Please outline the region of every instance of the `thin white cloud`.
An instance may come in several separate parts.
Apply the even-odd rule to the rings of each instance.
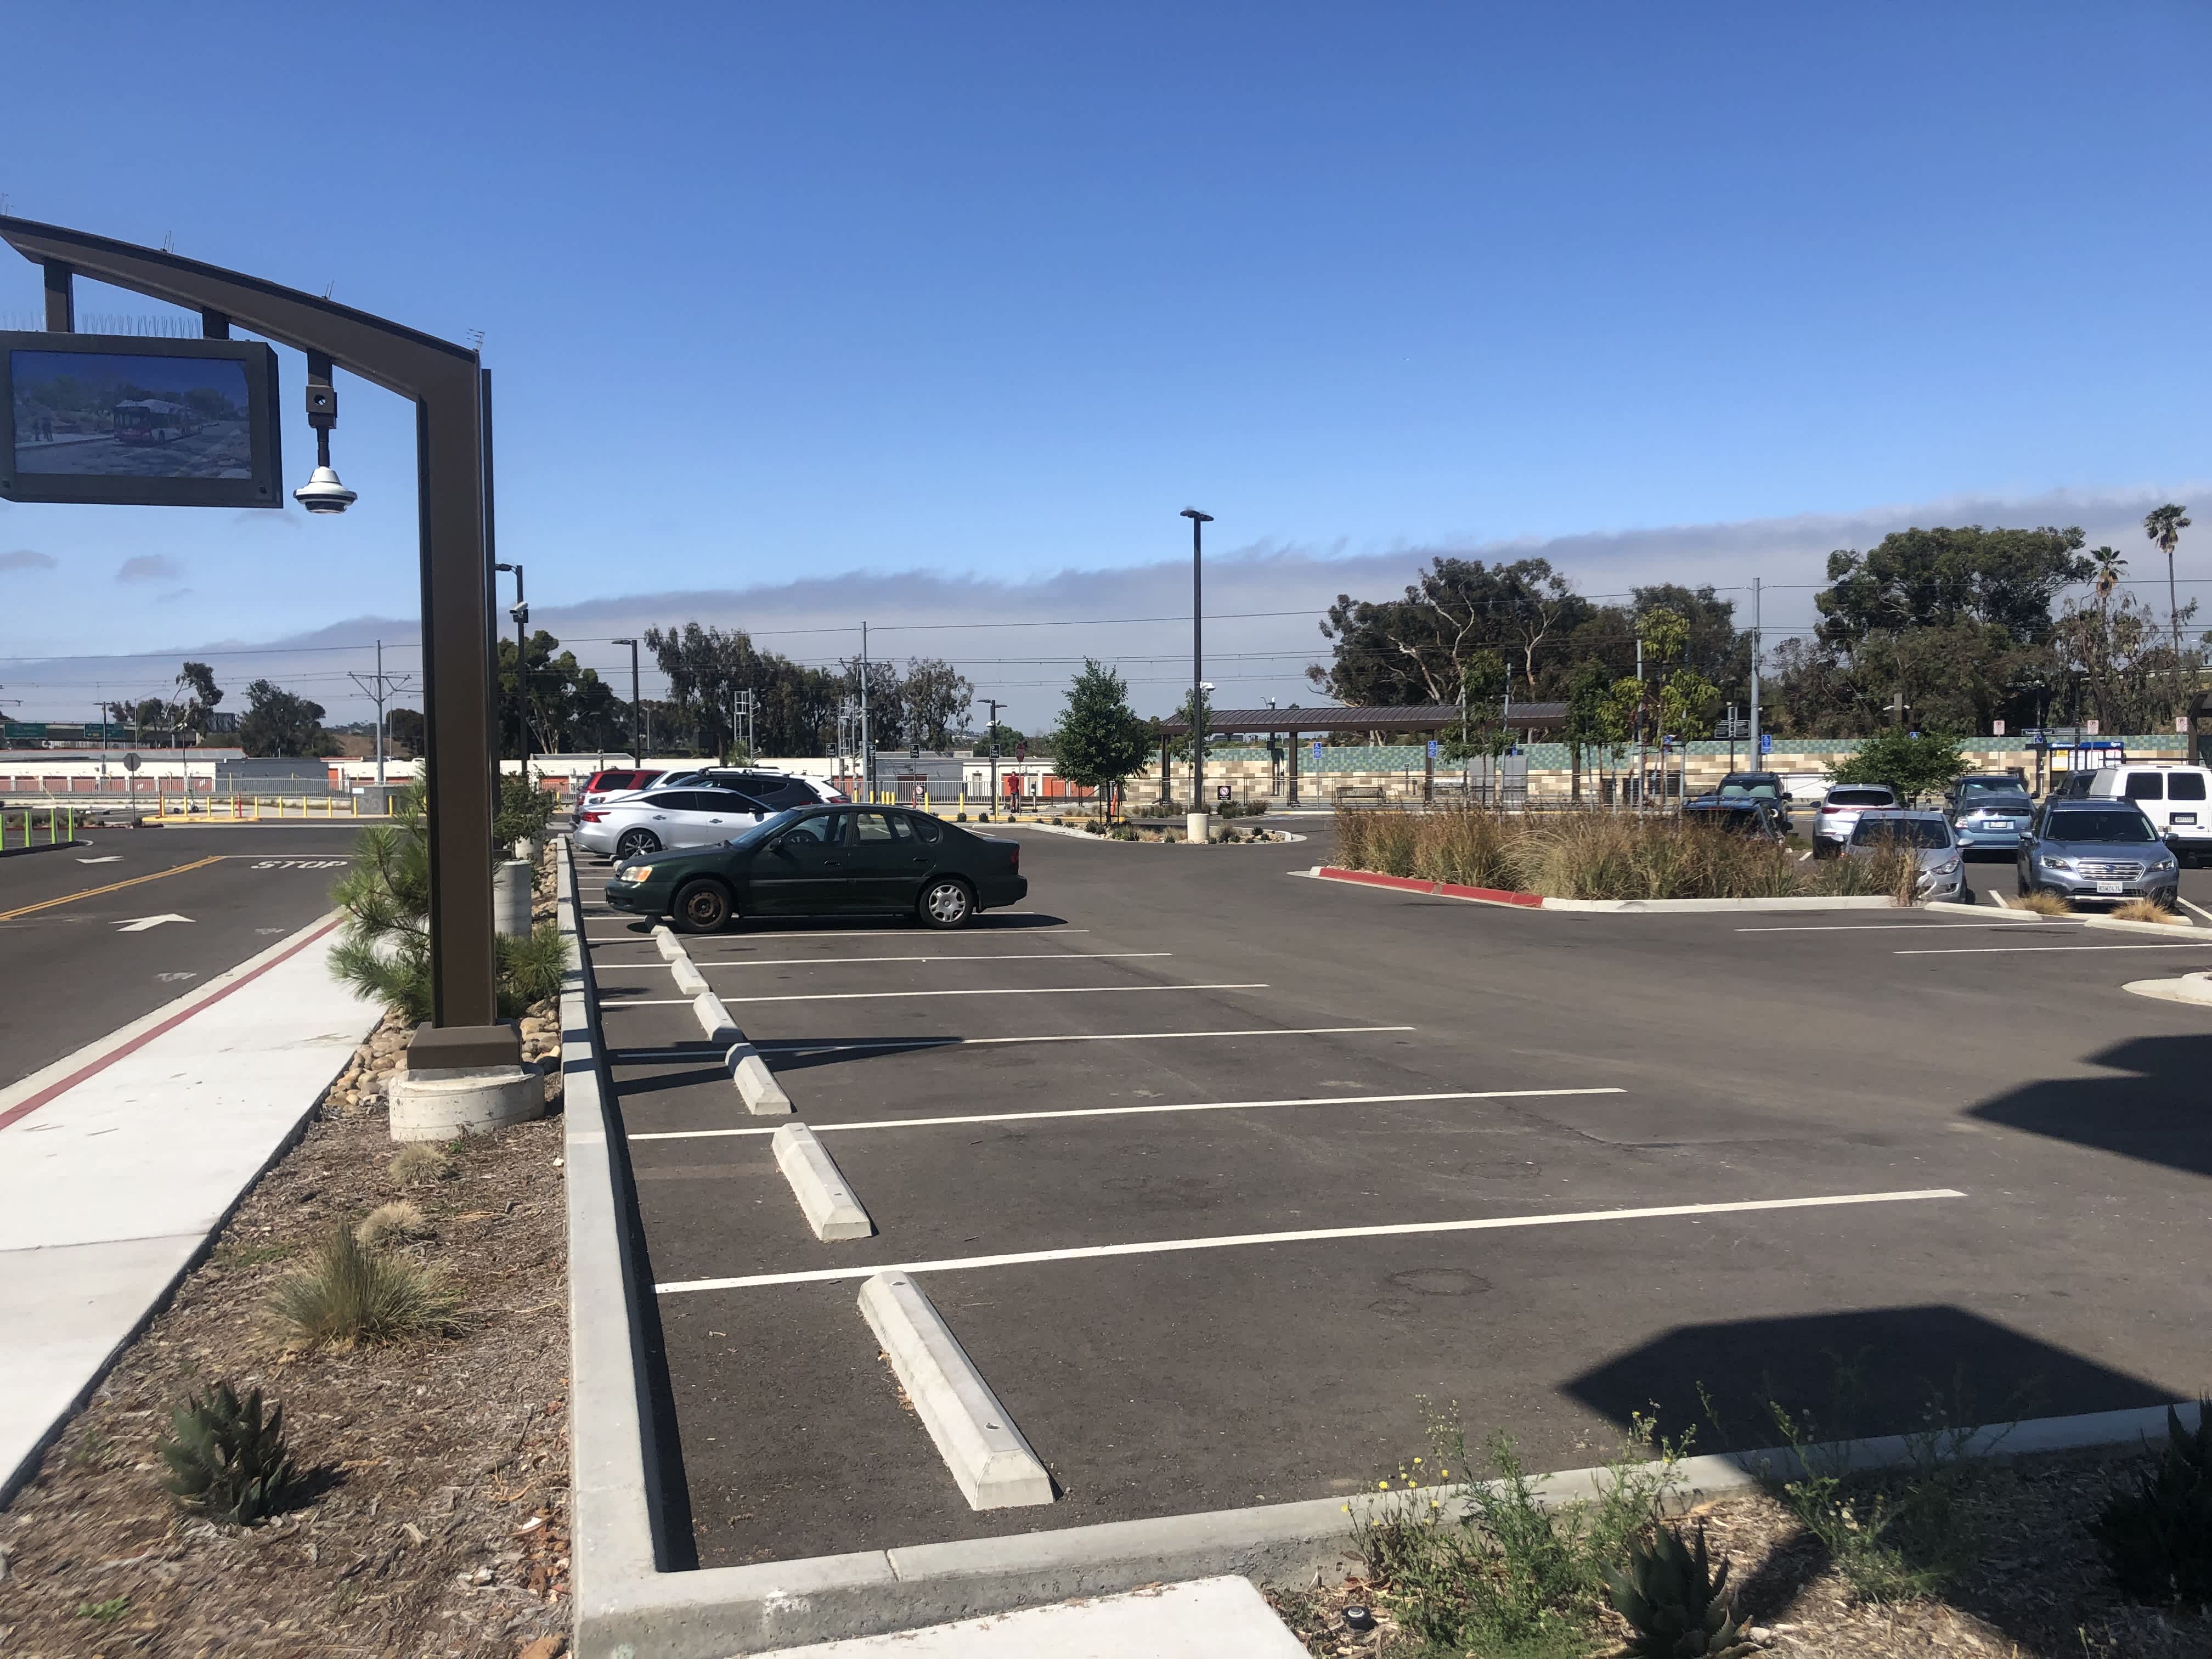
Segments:
[[[18,548],[0,553],[0,571],[22,569],[52,569],[58,567],[58,561],[49,555],[31,548]]]
[[[174,580],[184,575],[183,567],[165,555],[141,555],[126,559],[117,572],[116,580],[125,583],[138,583],[161,580]]]

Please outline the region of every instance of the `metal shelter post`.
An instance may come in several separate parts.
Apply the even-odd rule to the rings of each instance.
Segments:
[[[73,331],[72,275],[78,274],[234,324],[270,340],[319,356],[416,404],[428,811],[429,933],[435,1037],[417,1033],[414,1066],[463,1067],[519,1065],[519,1034],[498,1022],[492,922],[492,717],[486,388],[477,351],[328,300],[164,252],[12,216],[0,216],[0,238],[44,270],[48,329]]]

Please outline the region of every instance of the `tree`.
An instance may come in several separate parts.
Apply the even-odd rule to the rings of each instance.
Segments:
[[[1822,619],[1816,632],[1820,642],[1846,650],[1872,635],[1921,627],[1948,627],[1963,622],[1996,625],[2022,644],[2039,641],[2050,633],[2052,600],[2063,587],[2089,580],[2094,565],[2079,551],[2086,538],[2080,528],[2017,530],[1967,526],[1893,532],[1865,554],[1844,549],[1831,553],[1827,566],[1830,587],[1814,599]]]
[[[1936,732],[1918,732],[1896,728],[1876,734],[1862,744],[1856,753],[1830,774],[1833,781],[1844,784],[1885,785],[1895,790],[1901,800],[1909,803],[1919,795],[1941,790],[1966,769],[1958,738]]]
[[[197,737],[204,739],[210,726],[213,713],[223,700],[224,694],[216,684],[211,666],[204,663],[188,661],[183,663],[174,683],[178,695],[174,704],[179,712],[177,723],[193,732]]]
[[[1469,677],[1486,650],[1492,660],[1512,660],[1522,696],[1536,696],[1563,657],[1561,641],[1587,620],[1593,608],[1540,557],[1488,567],[1481,561],[1438,556],[1398,599],[1373,603],[1340,593],[1319,628],[1334,647],[1331,665],[1313,665],[1306,671],[1310,684],[1342,702],[1368,706],[1417,703],[1456,703],[1474,695]]]
[[[330,735],[319,725],[325,710],[321,705],[283,690],[264,678],[252,682],[246,689],[247,708],[239,725],[240,745],[249,756],[303,757],[322,753],[331,745]]]
[[[900,690],[905,732],[909,744],[939,751],[951,746],[952,732],[974,702],[975,686],[948,661],[939,659],[910,659]]]
[[[1056,765],[1059,775],[1079,785],[1100,790],[1102,815],[1109,811],[1108,793],[1145,765],[1150,747],[1149,730],[1127,703],[1127,683],[1118,672],[1087,657],[1083,670],[1073,679],[1056,735]]]
[[[404,757],[419,757],[425,752],[426,745],[424,717],[421,712],[413,708],[394,708],[389,711],[386,719],[386,735],[389,744]]]
[[[2185,515],[2185,507],[2167,502],[2153,510],[2142,521],[2147,537],[2164,553],[2168,566],[2170,618],[2177,690],[2179,686],[2183,654],[2181,635],[2182,621],[2178,602],[2173,560],[2182,530],[2190,527],[2191,522]]]

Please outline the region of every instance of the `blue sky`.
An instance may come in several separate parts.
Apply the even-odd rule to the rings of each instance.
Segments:
[[[526,562],[539,615],[672,590],[746,594],[721,620],[775,619],[779,586],[844,574],[854,614],[897,615],[900,575],[975,576],[1007,607],[1059,576],[1171,561],[1187,544],[1186,501],[1212,511],[1218,556],[1344,562],[1373,588],[1431,550],[1874,514],[1923,520],[1945,502],[2164,495],[2208,478],[2206,133],[2194,70],[2212,50],[2212,13],[2197,5],[1182,5],[191,8],[98,30],[52,7],[12,17],[0,183],[9,212],[161,244],[457,337],[481,328],[497,383],[501,553]],[[358,617],[411,629],[416,600],[411,417],[385,393],[345,381],[335,459],[362,503],[345,518],[0,505],[0,657],[276,640]],[[1778,536],[1771,560],[1567,568],[1592,589],[1637,578],[1818,580],[1818,552]],[[150,153],[134,110],[186,108],[215,88],[205,125]],[[33,269],[0,254],[0,320],[27,326],[40,301]],[[82,312],[151,315],[151,302],[88,289]],[[291,483],[313,464],[310,435],[295,414],[284,435]],[[156,561],[161,580],[118,580],[131,559]]]

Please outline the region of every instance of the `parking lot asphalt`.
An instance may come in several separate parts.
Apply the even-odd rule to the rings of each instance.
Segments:
[[[951,936],[884,919],[749,927],[686,944],[872,1214],[875,1237],[818,1243],[720,1063],[641,924],[587,902],[585,918],[660,1327],[679,1534],[709,1565],[1307,1498],[1367,1489],[1424,1447],[1420,1401],[1455,1402],[1473,1436],[1509,1431],[1534,1468],[1598,1462],[1634,1413],[1657,1407],[1663,1431],[1769,1444],[1762,1401],[1826,1407],[1847,1371],[1862,1373],[1862,1432],[1911,1426],[1935,1388],[1979,1419],[2139,1406],[2203,1388],[2211,1295],[2197,1273],[2212,1151],[2202,1097],[2212,1015],[2122,992],[2124,980],[2212,968],[2212,929],[2202,941],[1899,912],[1613,916],[1526,912],[1305,879],[1327,843],[1203,848],[1092,842],[1020,830],[1030,900]],[[1060,1485],[1050,1506],[970,1511],[854,1305],[869,1272],[909,1267]]]
[[[243,826],[172,830],[92,829],[88,845],[0,857],[0,1087],[16,1081],[241,962],[330,909],[330,889],[349,860],[356,827]]]

